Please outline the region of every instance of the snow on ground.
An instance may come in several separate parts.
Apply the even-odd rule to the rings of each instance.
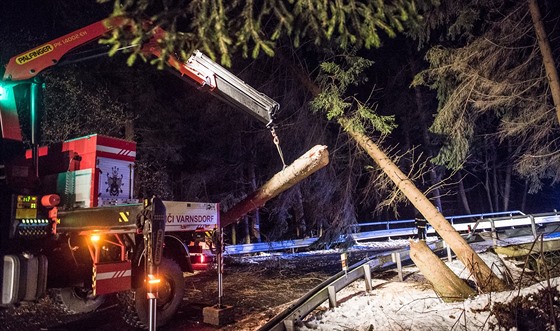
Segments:
[[[439,298],[415,266],[403,268],[404,281],[399,281],[397,276],[390,280],[372,279],[374,289],[366,293],[364,281],[357,281],[337,293],[338,308],[330,309],[326,301],[313,312],[307,316],[303,323],[297,330],[341,331],[404,330],[493,330],[492,323],[497,324],[496,319],[490,315],[490,307],[497,302],[505,303],[518,296],[536,292],[546,286],[546,282],[536,284],[522,289],[495,293],[481,294],[462,302],[446,303]],[[493,253],[489,248],[494,244],[490,237],[478,242],[471,243],[472,247],[500,278],[509,272],[513,279],[518,279],[522,270],[510,261]],[[409,240],[389,240],[381,242],[360,243],[352,247],[348,251],[357,251],[364,250],[384,252],[408,248]],[[270,258],[289,259],[295,256],[341,253],[339,248],[320,251],[306,252],[294,254],[278,253],[265,253],[247,258],[256,262]],[[446,264],[463,279],[470,279],[468,272],[461,262],[455,259],[450,262],[446,260]],[[533,237],[522,237],[499,239],[499,246],[531,242]],[[550,280],[553,287],[560,287],[560,278]],[[428,243],[436,241],[436,238],[428,238]]]
[[[491,323],[497,323],[494,317],[490,315],[489,307],[495,302],[507,302],[517,296],[536,292],[546,286],[546,282],[535,284],[520,291],[516,290],[497,293],[480,294],[463,302],[451,303],[446,303],[441,300],[427,283],[406,280],[407,275],[413,275],[419,272],[415,266],[403,268],[404,281],[389,281],[377,279],[372,280],[374,289],[368,293],[363,282],[355,282],[346,288],[337,293],[338,308],[329,309],[326,302],[308,316],[303,325],[297,330],[322,330],[326,331],[349,330],[363,331],[380,330],[491,330]],[[485,252],[492,243],[487,241],[472,245],[487,265],[492,267],[498,276],[502,275],[506,268],[514,275],[521,273],[518,267],[490,252]],[[454,260],[446,264],[458,275],[463,278],[468,278],[467,271],[460,261]],[[531,238],[515,238],[500,244],[507,244],[531,241]],[[551,286],[560,286],[560,278],[551,279]]]
[[[325,310],[323,314],[310,318],[300,330],[322,330],[326,331],[347,330],[365,331],[375,330],[490,330],[490,323],[497,323],[487,308],[494,302],[506,302],[519,295],[518,290],[496,293],[482,294],[463,302],[451,303],[445,303],[427,286],[404,282],[392,282],[373,280],[374,289],[370,292],[358,291],[356,287],[363,287],[363,284],[355,283],[353,287],[346,288],[336,296],[341,299],[337,308]],[[546,285],[539,283],[522,290],[521,295],[535,292]],[[556,278],[552,280],[553,286],[559,286],[560,278]],[[321,309],[327,309],[324,304]]]

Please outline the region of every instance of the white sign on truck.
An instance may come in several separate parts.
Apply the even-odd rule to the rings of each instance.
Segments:
[[[163,201],[167,211],[166,224],[166,231],[172,232],[177,231],[200,231],[213,230],[219,226],[219,203],[213,203],[181,202],[171,201]]]

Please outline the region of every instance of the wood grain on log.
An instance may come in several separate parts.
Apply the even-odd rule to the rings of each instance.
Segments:
[[[241,217],[254,210],[263,206],[266,202],[292,187],[329,163],[328,152],[327,146],[321,145],[316,145],[288,166],[275,175],[263,185],[246,198],[221,215],[220,222],[222,228],[238,221]]]

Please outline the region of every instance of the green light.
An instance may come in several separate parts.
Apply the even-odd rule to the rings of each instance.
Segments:
[[[0,100],[6,100],[8,97],[8,92],[7,88],[6,88],[0,84]]]

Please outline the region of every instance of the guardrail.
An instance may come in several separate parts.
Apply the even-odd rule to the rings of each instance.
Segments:
[[[365,259],[349,267],[348,271],[341,271],[324,281],[286,309],[275,316],[264,325],[257,330],[260,331],[291,331],[296,330],[296,326],[310,313],[323,303],[328,300],[330,309],[338,305],[336,294],[345,287],[359,279],[364,279],[366,291],[372,290],[372,270],[380,271],[392,268],[396,265],[411,264],[412,262],[409,256],[409,250],[398,250],[393,252]],[[441,241],[428,245],[435,253],[443,248]]]
[[[377,230],[367,231],[361,231],[352,234],[353,238],[357,241],[398,237],[416,236],[417,230],[414,224],[414,219],[408,219],[406,220],[401,220],[378,222],[361,223],[353,226],[357,228],[373,227]],[[487,213],[482,213],[466,215],[444,216],[453,226],[458,232],[468,232],[476,223],[494,219],[499,219],[508,220],[517,217],[528,217],[523,212],[515,210],[513,211]],[[428,224],[427,229],[427,234],[435,234],[435,230]],[[480,226],[478,230],[485,230],[491,228],[491,226]],[[529,219],[528,219],[525,225],[531,224]]]
[[[476,231],[485,231],[490,230],[494,235],[494,240],[497,240],[496,233],[499,229],[527,226],[531,226],[533,235],[536,239],[537,233],[537,227],[546,224],[560,222],[560,212],[547,213],[527,215],[520,211],[508,211],[504,212],[486,213],[452,216],[446,217],[456,230],[463,233],[470,232],[471,236]],[[394,238],[413,237],[418,233],[413,220],[397,220],[378,222],[361,223],[353,226],[358,229],[372,227],[377,228],[370,231],[361,231],[350,234],[356,242],[378,239],[389,239]],[[233,245],[225,245],[225,253],[230,255],[287,250],[293,250],[297,248],[304,248],[309,246],[316,242],[319,238],[308,238],[304,239],[289,240],[277,242]],[[435,234],[435,230],[429,225],[427,229],[428,234]],[[341,237],[341,242],[345,239]]]
[[[290,240],[275,242],[263,242],[259,243],[247,244],[229,245],[225,246],[225,253],[231,255],[251,253],[272,251],[287,250],[293,250],[297,248],[302,248],[307,247],[311,245],[320,238],[307,238],[305,239]]]

